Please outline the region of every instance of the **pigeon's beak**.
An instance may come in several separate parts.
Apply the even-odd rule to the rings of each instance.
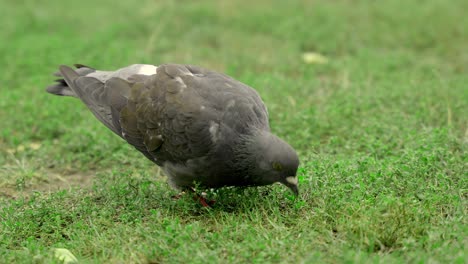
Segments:
[[[298,196],[299,194],[298,185],[298,181],[297,177],[293,176],[288,176],[290,177],[286,177],[284,182],[282,183],[285,185],[293,192],[295,196]]]

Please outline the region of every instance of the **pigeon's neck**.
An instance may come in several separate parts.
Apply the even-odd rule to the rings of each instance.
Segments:
[[[274,137],[269,131],[253,131],[253,133],[246,135],[242,135],[239,140],[234,151],[234,162],[236,169],[242,173],[242,176],[247,178],[254,176],[250,173],[257,171],[260,164],[264,157],[264,152],[269,143],[269,138]]]

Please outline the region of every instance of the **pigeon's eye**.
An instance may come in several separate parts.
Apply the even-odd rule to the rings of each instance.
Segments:
[[[277,162],[272,162],[272,168],[277,171],[281,171],[282,170],[282,166],[281,163]]]

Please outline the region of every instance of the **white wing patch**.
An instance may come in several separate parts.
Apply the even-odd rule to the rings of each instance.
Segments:
[[[157,67],[153,65],[143,64],[134,64],[129,66],[119,69],[115,71],[96,71],[91,73],[86,76],[91,77],[93,77],[101,81],[101,82],[105,82],[109,79],[115,77],[120,78],[126,80],[132,75],[136,74],[145,75],[153,75],[157,73]]]
[[[145,75],[152,75],[157,73],[157,67],[153,65],[141,64],[139,70],[138,69],[138,74]]]

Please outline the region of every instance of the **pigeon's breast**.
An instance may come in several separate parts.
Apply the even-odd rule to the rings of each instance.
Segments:
[[[207,157],[203,157],[201,158],[191,159],[184,163],[165,161],[162,167],[169,180],[170,185],[175,188],[181,189],[194,186],[196,184],[200,184],[205,187],[219,187],[224,185],[222,182],[222,177],[223,173],[219,173],[219,164],[214,163],[212,159]]]
[[[232,160],[227,151],[221,155],[210,155],[198,158],[190,159],[183,163],[170,161],[165,161],[162,166],[171,186],[175,188],[181,189],[194,186],[195,184],[199,184],[204,187],[212,188],[237,185],[233,180],[237,178],[229,163]]]

